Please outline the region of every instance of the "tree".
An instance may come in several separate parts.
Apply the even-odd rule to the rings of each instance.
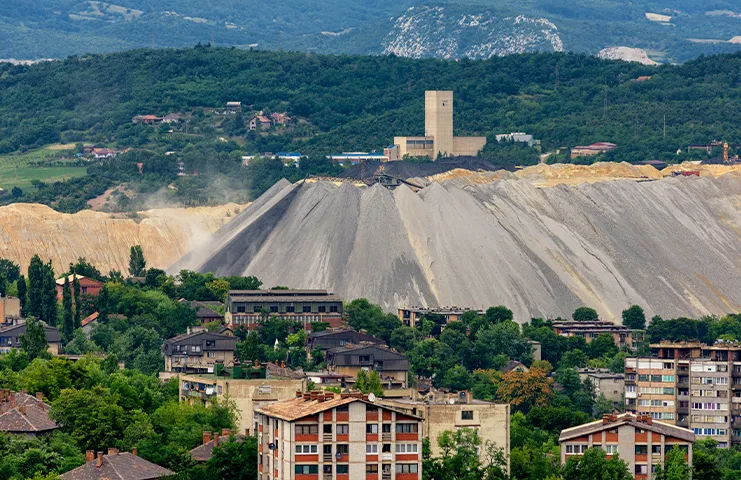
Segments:
[[[486,310],[485,316],[487,320],[490,324],[496,324],[507,321],[513,321],[513,312],[505,306],[494,306],[496,307],[491,307]]]
[[[25,317],[27,312],[28,303],[27,286],[26,279],[24,275],[20,275],[17,282],[17,292],[19,300],[21,313],[21,317]]]
[[[49,260],[48,264],[44,266],[43,273],[42,307],[42,317],[41,319],[50,325],[55,325],[57,321],[57,301],[56,280],[51,260]]]
[[[63,305],[63,313],[62,332],[66,341],[71,341],[75,329],[75,325],[73,313],[72,299],[72,295],[68,276],[65,276],[64,284],[62,289],[63,299],[62,303]]]
[[[433,459],[430,454],[429,442],[423,444],[423,470],[425,477],[434,480],[504,480],[508,478],[506,473],[507,463],[503,452],[492,445],[483,443],[475,430],[466,428],[454,431],[443,431],[438,438],[438,445],[442,452],[441,456]],[[484,456],[478,453],[483,450]]]
[[[35,254],[31,260],[28,269],[29,288],[28,291],[28,303],[29,307],[26,314],[34,317],[38,319],[42,318],[43,314],[43,295],[45,279],[44,265],[39,256]]]
[[[566,368],[579,368],[586,367],[589,359],[586,353],[581,350],[572,350],[565,353],[562,358],[558,365],[559,367]]]
[[[719,444],[714,439],[706,438],[697,440],[693,452],[693,469],[692,480],[716,480],[722,477],[722,472],[720,466],[720,457],[717,446]]]
[[[608,461],[605,451],[597,447],[590,447],[581,457],[575,456],[569,457],[563,470],[563,480],[632,480],[633,476],[630,472],[626,463],[619,458],[619,455],[613,455]]]
[[[406,326],[402,326],[392,331],[390,339],[390,346],[401,352],[405,352],[412,349],[421,338],[419,331],[415,328]]]
[[[6,278],[2,272],[0,272],[0,297],[4,297],[7,296],[7,292],[8,282]]]
[[[475,364],[481,368],[488,368],[492,367],[492,359],[498,355],[504,355],[513,360],[517,360],[527,364],[532,363],[532,347],[526,338],[522,335],[519,325],[511,321],[507,321],[484,328],[478,333],[476,341],[474,345]]]
[[[383,395],[383,390],[381,378],[375,370],[368,373],[363,370],[358,372],[354,386],[355,389],[360,391],[365,394],[373,393],[375,395],[379,397]]]
[[[618,353],[618,348],[615,344],[613,337],[609,333],[604,333],[593,339],[588,345],[590,358],[611,357]]]
[[[146,267],[146,262],[144,256],[142,247],[140,245],[136,245],[131,247],[130,251],[129,268],[129,272],[132,277],[140,276]]]
[[[46,337],[45,327],[31,316],[26,321],[26,332],[20,336],[19,340],[22,350],[25,351],[29,361],[32,361],[37,358],[49,358],[48,350],[49,346]]]
[[[18,280],[20,276],[20,269],[19,265],[9,260],[0,258],[0,275],[3,275],[10,284]]]
[[[637,329],[641,330],[646,328],[646,319],[644,311],[641,307],[637,305],[633,305],[627,309],[622,311],[622,315],[623,325],[633,329]]]
[[[231,438],[225,441],[220,440],[219,446],[213,450],[212,456],[207,463],[206,471],[208,472],[209,478],[216,479],[231,480],[252,480],[258,478],[257,470],[258,460],[258,450],[257,437],[253,436],[243,438],[241,442],[235,441]]]
[[[93,265],[87,261],[85,257],[79,257],[77,263],[73,264],[70,264],[68,274],[76,274],[99,281],[104,282],[105,278],[101,272]]]
[[[691,471],[685,458],[685,452],[675,445],[665,456],[664,466],[657,471],[655,476],[655,480],[690,480],[691,476]]]
[[[583,322],[590,322],[599,320],[599,316],[597,312],[593,308],[587,307],[578,307],[573,313],[572,317],[574,321]]]
[[[227,280],[219,278],[205,284],[206,289],[219,301],[224,302],[228,293],[230,289],[230,284]]]
[[[536,368],[526,372],[512,371],[503,375],[497,391],[497,395],[500,400],[510,403],[517,409],[521,411],[527,411],[536,406],[546,406],[551,402],[554,396],[552,386],[553,380],[547,377],[544,371]]]
[[[82,299],[81,286],[79,280],[75,274],[73,280],[73,286],[74,302],[75,306],[74,311],[74,329],[81,328]]]
[[[99,313],[98,320],[98,324],[103,324],[107,322],[110,305],[109,304],[110,300],[109,296],[109,292],[107,284],[104,284],[100,291],[98,296],[96,300],[98,313]]]

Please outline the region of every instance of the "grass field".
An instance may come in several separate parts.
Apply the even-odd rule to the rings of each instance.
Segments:
[[[0,188],[10,190],[15,186],[24,189],[31,188],[31,180],[38,180],[48,183],[86,175],[86,168],[78,166],[42,166],[30,165],[30,163],[48,161],[59,162],[58,146],[51,146],[22,154],[0,155]]]

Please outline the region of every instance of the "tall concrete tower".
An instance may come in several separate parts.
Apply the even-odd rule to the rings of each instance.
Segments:
[[[453,130],[453,91],[425,91],[425,135],[434,137],[434,150],[435,158],[440,153],[444,156],[450,156],[454,154]]]

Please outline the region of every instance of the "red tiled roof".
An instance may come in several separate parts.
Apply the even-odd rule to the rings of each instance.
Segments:
[[[84,327],[97,320],[99,316],[99,312],[94,312],[94,313],[90,315],[81,321],[81,327]]]
[[[176,474],[174,472],[147,461],[131,453],[115,453],[102,456],[102,464],[99,468],[97,465],[97,459],[87,462],[86,464],[59,476],[61,480],[147,480],[171,476]]]
[[[53,430],[59,427],[49,417],[49,411],[51,407],[47,404],[33,396],[23,393],[19,393],[9,392],[13,397],[15,407],[11,408],[11,403],[9,399],[0,403],[0,431],[12,433],[35,433]]]

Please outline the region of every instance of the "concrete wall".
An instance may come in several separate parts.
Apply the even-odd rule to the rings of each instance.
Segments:
[[[477,156],[479,152],[483,149],[487,141],[486,137],[453,137],[453,148],[452,155],[457,156]]]
[[[434,136],[434,158],[440,153],[444,156],[448,156],[453,155],[455,150],[453,140],[453,91],[425,91],[425,136]]]

